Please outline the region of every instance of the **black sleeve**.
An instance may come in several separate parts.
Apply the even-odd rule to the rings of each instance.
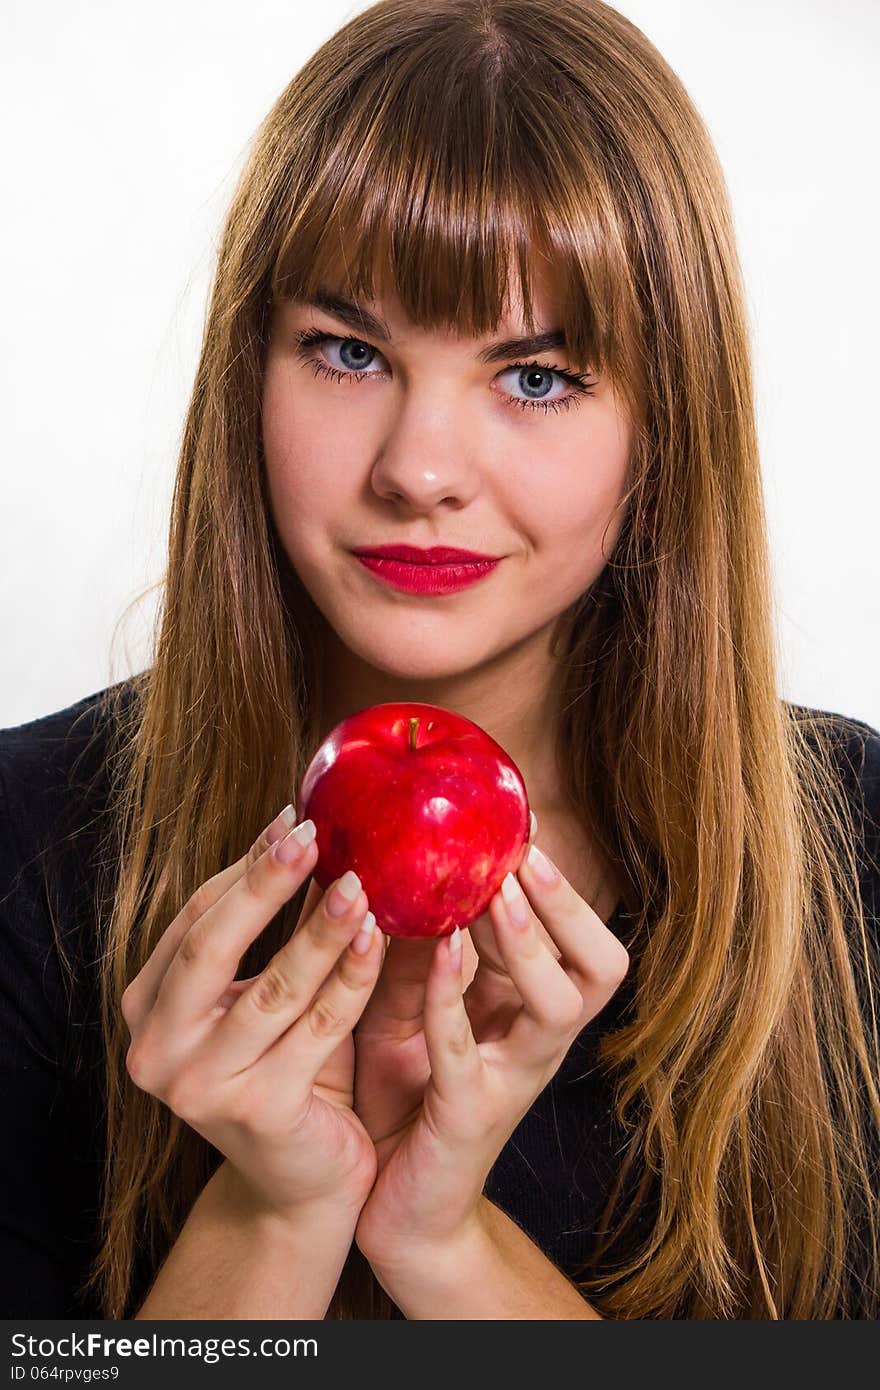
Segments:
[[[0,1084],[5,1122],[0,1127],[0,1318],[101,1317],[93,1301],[78,1299],[77,1290],[94,1252],[97,1221],[99,1166],[96,1142],[100,1129],[93,1086],[84,1074],[74,1075],[68,1065],[69,1014],[48,908],[42,889],[39,848],[30,839],[18,799],[10,796],[9,764],[0,756]]]

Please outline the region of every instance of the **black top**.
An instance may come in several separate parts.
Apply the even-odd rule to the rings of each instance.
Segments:
[[[100,1317],[100,1308],[76,1300],[75,1291],[96,1248],[99,1188],[104,1140],[96,961],[89,897],[93,894],[97,829],[107,798],[100,729],[95,721],[99,692],[55,713],[0,732],[0,1079],[5,1123],[0,1130],[0,1318]],[[632,999],[632,970],[607,1006],[578,1036],[555,1076],[527,1112],[500,1154],[486,1185],[486,1195],[510,1215],[570,1278],[586,1262],[619,1160],[624,1138],[614,1117],[609,1082],[593,1061],[600,1033],[617,1025]],[[840,735],[836,756],[856,814],[862,852],[861,885],[868,926],[880,931],[880,732],[863,722],[830,714]],[[41,860],[51,850],[63,888],[57,906],[57,926],[76,965],[75,989],[68,988],[55,947],[50,912],[56,911],[55,898],[47,894]],[[607,925],[626,939],[625,919],[619,909]],[[67,848],[63,857],[54,855],[60,840]],[[642,1222],[654,1220],[646,1208]]]

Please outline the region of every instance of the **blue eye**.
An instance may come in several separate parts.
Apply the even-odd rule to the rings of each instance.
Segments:
[[[510,364],[499,376],[518,371],[517,386],[528,394],[523,398],[505,393],[509,404],[524,410],[558,411],[579,403],[581,398],[594,394],[595,384],[587,376],[555,366],[532,361]],[[342,338],[314,328],[295,335],[295,342],[300,356],[310,364],[315,375],[327,377],[341,383],[353,383],[369,377],[382,376],[383,372],[373,372],[366,370],[380,353],[368,343],[356,338]],[[336,345],[344,369],[332,365],[317,355],[317,349]],[[568,395],[549,397],[554,377],[565,383],[569,389]]]
[[[581,399],[594,394],[596,385],[587,375],[564,369],[554,364],[546,365],[533,361],[512,364],[505,372],[518,371],[517,385],[526,392],[540,393],[525,399],[509,397],[511,404],[527,410],[550,410],[557,411],[579,403]],[[569,395],[547,398],[547,379],[555,376],[569,387]]]

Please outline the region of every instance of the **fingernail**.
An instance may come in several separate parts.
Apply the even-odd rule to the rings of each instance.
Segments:
[[[457,959],[461,954],[462,949],[461,934],[457,924],[449,938],[449,952],[453,959]]]
[[[316,838],[316,824],[310,819],[306,819],[277,842],[274,848],[274,853],[279,861],[286,864],[293,863],[307,846]]]
[[[530,811],[530,838],[533,837],[536,832],[537,824],[535,813]]]
[[[294,806],[289,804],[271,820],[263,833],[263,837],[269,846],[279,840],[296,824],[297,814]]]
[[[344,915],[361,890],[361,881],[356,873],[352,870],[348,870],[334,887],[328,899],[327,910],[330,916],[337,917]]]
[[[555,867],[536,845],[531,845],[526,861],[538,880],[545,885],[550,885],[557,881],[559,874]]]
[[[502,895],[512,922],[517,926],[524,927],[528,919],[528,915],[526,903],[518,884],[512,873],[508,872],[502,883]]]
[[[375,916],[371,910],[366,913],[363,924],[351,943],[351,948],[356,954],[363,955],[369,950],[375,933],[376,921]]]

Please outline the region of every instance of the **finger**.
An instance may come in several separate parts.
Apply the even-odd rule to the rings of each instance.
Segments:
[[[406,1039],[421,1029],[425,1004],[426,986],[437,942],[433,939],[407,939],[391,937],[388,942],[381,974],[362,1017],[358,1031],[360,1036],[383,1037]],[[469,928],[469,938],[488,971],[497,974],[492,986],[497,985],[497,979],[506,973],[494,943],[494,933],[488,914],[484,912]],[[537,830],[537,817],[530,811],[530,842]],[[478,991],[486,987],[484,980],[478,983]],[[479,975],[479,964],[475,977]]]
[[[489,909],[468,929],[477,957],[477,967],[472,978],[472,986],[481,991],[485,989],[495,993],[505,988],[514,989],[506,963],[499,948],[496,931]],[[536,918],[534,925],[539,937],[555,960],[559,959],[561,953],[541,921]]]
[[[311,915],[320,902],[322,895],[322,889],[313,875],[309,882],[309,886],[294,931],[300,928]],[[259,978],[259,973],[245,979],[237,979],[231,982],[218,1002],[217,1008],[229,1008],[246,988]]]
[[[470,1001],[486,999],[494,1004],[507,994],[511,999],[519,998],[499,949],[491,915],[488,909],[469,926],[468,938],[477,957],[477,963],[467,995]],[[539,935],[555,958],[559,958],[560,952],[541,922],[536,919],[536,926]],[[533,843],[537,828],[537,817],[530,811],[530,833],[523,857],[527,854],[529,845]]]
[[[317,862],[318,848],[315,840],[302,846],[298,828],[283,837],[252,862],[247,863],[241,876],[204,911],[198,914],[198,891],[195,906],[196,919],[183,936],[159,986],[153,1013],[161,1015],[163,1024],[177,1029],[210,1010],[235,976],[243,953],[303,883]],[[295,854],[290,863],[279,858],[279,852]]]
[[[421,1030],[427,981],[437,943],[436,938],[405,938],[391,937],[388,942],[379,979],[364,1011],[358,1030],[360,1037],[406,1039]]]
[[[523,1003],[507,1036],[507,1051],[511,1059],[525,1064],[536,1063],[542,1067],[557,1053],[561,1042],[577,1026],[583,1007],[580,991],[548,949],[539,935],[535,915],[512,874],[508,874],[499,893],[491,900],[490,909],[500,952]],[[511,914],[522,908],[525,920],[522,925]]]
[[[338,890],[350,876],[344,875],[330,886],[314,912],[300,924],[259,975],[217,1022],[210,1036],[211,1080],[232,1076],[248,1068],[273,1047],[281,1035],[314,1007],[314,1000],[361,928],[369,905],[356,875],[352,874],[348,898],[343,898]],[[337,902],[343,909],[340,915],[333,915],[331,910]]]
[[[468,1009],[481,1016],[494,1012],[504,1001],[514,1004],[520,1002],[520,997],[499,948],[490,912],[486,910],[470,927],[464,938],[465,946],[471,945],[471,962],[475,956],[476,964],[472,969],[465,993]]]
[[[502,975],[506,973],[495,943],[495,934],[488,908],[469,925],[468,932],[476,950],[486,965]],[[534,812],[530,811],[530,827],[528,839],[524,846],[520,861],[522,863],[537,832],[537,818]]]
[[[462,981],[461,935],[457,927],[451,935],[435,945],[432,966],[427,982],[424,1007],[424,1033],[433,1086],[439,1098],[445,1102],[462,1104],[462,1088],[472,1084],[483,1065],[463,1001]]]
[[[259,976],[254,976],[231,982],[227,989],[218,1001],[217,1008],[226,1008],[231,1007],[236,1000],[253,982]]]
[[[601,1008],[625,976],[629,966],[629,956],[623,944],[541,850],[533,846],[516,876],[538,920],[543,924],[561,955],[562,964],[583,993],[588,1007],[595,1002],[595,1013]]]
[[[282,810],[260,834],[244,855],[204,882],[166,929],[144,966],[129,984],[123,996],[123,1012],[130,1029],[136,1029],[154,1005],[161,983],[185,935],[202,914],[222,897],[266,851],[269,847],[296,824],[296,809],[291,804]]]
[[[494,943],[494,930],[488,908],[473,923],[469,924],[469,933],[474,940],[478,947],[484,947],[487,956],[500,970],[501,966]],[[537,830],[537,818],[534,812],[530,811],[530,826],[528,838],[524,845],[516,871],[526,858],[529,848],[534,841]]]
[[[551,907],[543,907],[542,915],[561,950],[560,959],[554,959],[538,936],[535,925],[540,920],[517,880],[511,874],[492,904],[493,919],[498,930],[499,945],[524,1002],[506,1037],[513,1057],[545,1063],[603,1008],[625,975],[629,957],[620,942],[610,934],[593,911],[560,874],[555,884],[542,886],[550,896],[558,889],[558,896]],[[525,926],[519,926],[511,919],[510,910],[519,900],[526,914]],[[610,951],[600,932],[613,939]],[[602,950],[594,950],[597,939]]]
[[[299,918],[293,931],[300,930],[309,919],[317,908],[325,892],[316,879],[312,876],[303,903]]]
[[[382,964],[382,933],[377,929],[373,912],[367,912],[361,928],[341,954],[333,971],[317,991],[308,1008],[293,1025],[286,1030],[260,1059],[261,1077],[266,1067],[270,1080],[270,1092],[273,1081],[280,1093],[290,1086],[292,1076],[310,1088],[343,1039],[351,1033],[359,1019],[374,987]]]

